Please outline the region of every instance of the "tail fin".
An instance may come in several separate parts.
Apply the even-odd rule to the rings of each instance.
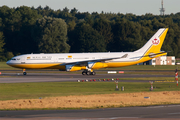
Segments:
[[[144,54],[142,55],[148,55],[153,53],[154,54],[159,53],[163,43],[168,30],[168,28],[162,28],[158,30],[151,38],[143,47],[136,51],[134,52],[140,52]]]

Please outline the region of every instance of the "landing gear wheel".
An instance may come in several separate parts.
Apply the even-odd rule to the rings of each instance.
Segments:
[[[87,70],[86,75],[90,75],[91,73],[92,72],[88,71]]]
[[[96,74],[93,70],[93,72],[91,72],[91,75],[95,75]]]
[[[23,75],[26,75],[28,73],[24,72],[23,71]]]
[[[86,75],[86,72],[84,71],[83,70],[82,75]]]

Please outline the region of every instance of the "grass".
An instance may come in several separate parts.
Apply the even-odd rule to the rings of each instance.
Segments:
[[[42,83],[1,83],[0,86],[0,100],[4,100],[23,99],[40,98],[48,97],[61,96],[78,95],[82,95],[101,94],[122,93],[141,92],[148,92],[150,87],[150,83],[141,83],[119,82],[119,88],[121,88],[121,86],[124,86],[125,90],[124,92],[120,91],[115,91],[115,83],[113,82],[79,82],[81,83],[75,82],[46,82]],[[156,89],[153,91],[179,91],[180,89],[180,88],[176,86],[176,83],[155,83],[157,82],[153,83],[153,86],[156,86]]]

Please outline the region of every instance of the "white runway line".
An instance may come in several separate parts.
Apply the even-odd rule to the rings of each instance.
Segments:
[[[151,106],[146,108],[156,108],[169,107],[175,107],[180,106],[180,105],[166,105],[162,106]]]
[[[125,118],[123,119],[129,118],[133,119],[134,118],[140,118],[138,117],[113,117],[111,118],[107,118],[112,120],[115,119],[122,119]],[[105,118],[104,117],[104,119],[105,119]]]
[[[180,112],[176,113],[167,113],[170,114],[180,114]]]

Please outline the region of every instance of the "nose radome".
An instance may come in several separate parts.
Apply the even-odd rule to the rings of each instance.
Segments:
[[[7,65],[11,64],[10,63],[10,60],[6,62]]]

